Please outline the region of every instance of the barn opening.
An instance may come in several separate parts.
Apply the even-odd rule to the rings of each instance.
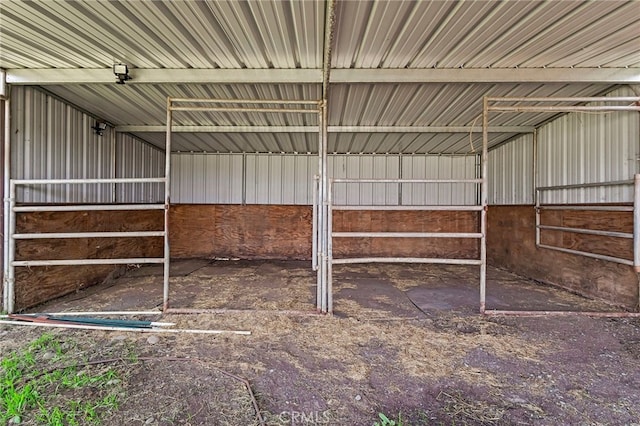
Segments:
[[[476,310],[567,310],[561,303],[527,304],[527,290],[535,294],[536,281],[607,302],[630,315],[639,308],[637,183],[640,131],[638,65],[631,3],[565,4],[418,2],[282,2],[266,3],[123,3],[105,5],[82,1],[68,5],[3,2],[2,81],[4,193],[3,309],[16,312],[125,274],[121,280],[151,273],[153,292],[161,291],[162,307],[199,310],[225,308],[216,304],[221,269],[244,266],[254,277],[234,275],[256,299],[274,298],[265,308],[331,312],[354,291],[384,295],[388,285],[404,280],[423,292],[412,297],[445,306],[447,298],[459,293]],[[506,98],[515,111],[497,111],[483,124],[483,99]],[[498,277],[505,270],[523,278],[502,294]],[[100,41],[116,34],[117,21],[133,29],[106,49]],[[33,37],[25,49],[23,33],[36,34],[43,24],[53,35],[47,43]],[[187,100],[185,110],[170,119],[167,99]],[[512,30],[531,27],[530,40],[513,46]],[[130,79],[116,82],[113,65],[127,62]],[[179,289],[172,304],[171,284],[183,272],[188,279]],[[595,28],[609,28],[600,41],[580,37]],[[203,99],[227,102],[216,110],[203,110]],[[86,17],[62,25],[57,18],[67,13]],[[606,98],[619,99],[613,110],[598,110]],[[262,293],[279,274],[283,287]],[[285,290],[294,277],[300,280],[294,292]],[[314,113],[292,111],[297,102]],[[188,18],[180,25],[168,15]],[[144,306],[156,308],[156,295]],[[25,24],[24,13],[35,17]],[[71,46],[93,46],[79,51]]]

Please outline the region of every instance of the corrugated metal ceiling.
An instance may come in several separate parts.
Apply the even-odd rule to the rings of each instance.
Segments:
[[[185,1],[1,0],[0,5],[0,68],[110,68],[114,62],[124,62],[135,68],[221,69],[322,69],[325,10],[325,0]],[[503,1],[499,0],[441,1],[368,1],[336,0],[336,29],[333,45],[332,67],[364,69],[501,68],[640,67],[640,1]],[[479,122],[481,96],[592,96],[606,91],[607,85],[514,83],[388,84],[332,84],[328,124],[346,126],[468,126]],[[275,99],[320,99],[320,85],[199,84],[74,84],[46,87],[55,94],[117,125],[164,125],[166,96]],[[430,152],[457,153],[469,151],[468,134],[399,134],[354,133],[330,135],[330,152]],[[176,149],[190,151],[315,152],[315,134],[180,134],[175,136]],[[266,114],[226,114],[205,115],[199,114],[176,114],[175,125],[315,125],[316,115]],[[494,114],[491,125],[536,125],[550,118],[550,114]],[[140,133],[142,138],[163,146],[164,135]],[[510,134],[492,135],[493,145],[509,138]]]
[[[119,125],[133,125],[137,124],[158,125],[166,125],[166,97],[234,99],[268,99],[316,100],[321,97],[319,85],[288,85],[246,84],[204,85],[194,84],[172,85],[166,84],[122,85],[112,84],[46,86],[49,91],[87,110],[98,110],[104,119]],[[176,112],[174,116],[174,125],[313,125],[318,122],[315,114],[301,114],[227,113],[196,113]]]
[[[481,134],[474,133],[470,139],[467,133],[335,133],[329,134],[328,149],[330,153],[396,153],[419,154],[463,154],[480,152],[482,143]],[[184,152],[215,152],[228,153],[232,152],[291,153],[318,153],[318,135],[310,133],[175,133],[172,137],[173,150]],[[135,135],[159,147],[164,147],[166,134],[158,132],[146,132]],[[490,134],[490,146],[495,146],[515,135],[507,133]]]
[[[56,0],[38,1],[4,0],[0,3],[2,48],[0,68],[110,68],[115,60],[140,68],[321,68],[325,2],[320,0],[204,1],[98,1]],[[609,67],[640,66],[639,28],[640,3],[636,1],[393,1],[338,1],[336,9],[337,20],[332,67],[340,68],[418,68]]]
[[[473,124],[482,111],[481,96],[589,96],[597,94],[607,89],[607,85],[565,84],[432,84],[377,84],[335,85],[332,90],[329,107],[329,125],[342,126],[463,126]],[[166,96],[183,97],[281,99],[303,99],[312,100],[320,98],[320,85],[107,85],[85,85],[47,86],[49,91],[87,110],[99,110],[105,119],[120,125],[146,124],[151,125],[164,125],[166,120]],[[214,113],[176,113],[174,124],[179,125],[316,125],[317,117],[313,114]],[[533,125],[548,119],[550,114],[493,114],[491,125]]]
[[[136,68],[320,68],[322,64],[322,53],[324,2],[319,0],[293,1],[266,0],[260,1],[99,1],[56,0],[33,1],[3,0],[0,4],[2,49],[0,68],[110,68],[115,61],[126,63]]]
[[[336,68],[479,68],[597,67],[640,66],[640,53],[638,20],[640,15],[640,3],[636,1],[479,1],[377,1],[373,2],[339,1],[336,12],[338,25],[332,66]]]

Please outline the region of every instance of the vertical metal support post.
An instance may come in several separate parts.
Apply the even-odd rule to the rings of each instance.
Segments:
[[[535,208],[535,243],[537,248],[541,242],[541,233],[540,226],[541,222],[540,211],[540,191],[538,190],[539,184],[539,177],[538,154],[538,146],[537,129],[535,129],[532,135],[533,163],[533,193]]]
[[[319,177],[316,173],[313,178],[313,182],[312,201],[313,204],[312,209],[312,271],[317,271],[318,267],[318,246],[317,248],[318,240],[318,228],[317,224],[318,210],[318,185]]]
[[[116,178],[118,173],[117,170],[118,165],[117,158],[117,133],[114,127],[111,130],[111,144],[112,166],[112,178]],[[114,182],[110,185],[112,186],[111,191],[111,202],[115,204],[117,201],[117,183]]]
[[[640,174],[634,174],[634,185],[633,224],[633,236],[634,258],[634,268],[636,272],[640,273]],[[639,304],[640,302],[640,288],[639,290]]]
[[[10,302],[10,296],[13,291],[13,282],[9,281],[9,271],[10,267],[9,260],[9,249],[10,241],[9,237],[10,221],[12,210],[10,203],[10,195],[11,163],[10,120],[10,101],[8,96],[4,102],[4,145],[3,149],[4,161],[4,172],[3,179],[4,201],[3,206],[4,210],[3,221],[3,309],[10,313],[13,313],[13,301]]]
[[[333,262],[333,256],[332,252],[333,248],[333,244],[332,229],[333,231],[332,220],[333,186],[332,180],[329,180],[328,189],[328,202],[327,215],[328,219],[327,224],[327,271],[328,269],[327,276],[327,312],[331,314],[333,311],[332,289],[333,281],[332,272]]]
[[[486,234],[487,228],[486,223],[487,219],[488,193],[488,126],[489,120],[488,97],[483,97],[483,142],[481,164],[481,203],[482,207],[481,214],[481,232],[482,236],[480,240],[480,258],[481,262],[480,269],[480,312],[484,314],[486,306],[486,274],[487,264],[486,241]]]
[[[169,309],[169,288],[170,266],[170,253],[169,230],[169,217],[170,195],[171,152],[172,120],[172,101],[169,96],[167,99],[167,118],[166,133],[165,156],[165,178],[164,185],[165,189],[164,206],[164,262],[163,285],[163,311]]]
[[[15,241],[14,237],[16,225],[15,226],[16,221],[15,204],[16,188],[14,183],[10,181],[9,200],[9,236],[8,253],[8,273],[7,277],[8,285],[8,298],[6,307],[7,313],[13,313],[15,310],[15,267],[13,263],[15,259]]]
[[[322,238],[324,233],[322,215],[322,199],[321,201],[323,178],[322,180],[323,160],[323,144],[322,139],[323,135],[322,128],[322,112],[320,109],[318,116],[318,189],[318,208],[316,222],[318,236],[317,247],[317,260],[318,264],[317,271],[317,294],[316,303],[318,312],[322,312],[322,303],[324,291],[323,277]]]
[[[323,101],[321,107],[322,120],[321,123],[321,130],[322,134],[321,141],[322,146],[321,165],[321,205],[322,229],[321,233],[322,247],[321,251],[322,265],[322,274],[323,290],[321,308],[321,312],[328,313],[328,301],[331,296],[330,291],[327,285],[328,279],[328,259],[327,255],[328,247],[328,237],[327,233],[328,225],[328,212],[327,208],[328,200],[327,151],[328,147],[327,134],[327,106],[326,101]]]

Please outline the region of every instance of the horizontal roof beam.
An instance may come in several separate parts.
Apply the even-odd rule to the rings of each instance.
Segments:
[[[331,83],[571,83],[634,84],[640,83],[640,68],[571,68],[466,69],[331,69]],[[180,84],[197,83],[202,84],[265,83],[318,84],[322,83],[322,69],[130,69],[131,79],[125,84]],[[33,85],[96,84],[115,84],[116,79],[111,68],[105,69],[9,69],[6,73],[7,84]]]
[[[333,133],[471,133],[482,133],[482,126],[426,126],[328,126],[328,132]],[[314,133],[318,132],[318,126],[185,126],[173,125],[172,132],[178,133]],[[123,125],[116,127],[116,131],[131,133],[166,132],[166,125]],[[536,129],[532,126],[490,126],[488,130],[492,133],[531,133]]]
[[[332,69],[331,79],[332,83],[588,83],[623,84],[640,83],[640,68],[516,68],[472,69],[455,68],[455,69]]]
[[[322,71],[313,69],[129,69],[131,80],[127,80],[126,84],[179,84],[198,83],[203,84],[210,83],[231,84],[235,83],[302,84],[322,83]],[[7,83],[23,85],[55,85],[78,84],[115,84],[116,78],[111,68],[106,69],[7,69]]]

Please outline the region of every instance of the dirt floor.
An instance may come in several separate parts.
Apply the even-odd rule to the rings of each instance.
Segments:
[[[89,360],[121,357],[127,396],[117,412],[103,422],[110,425],[239,425],[258,424],[251,396],[243,383],[223,372],[247,379],[267,425],[306,424],[374,425],[380,412],[395,420],[401,415],[405,425],[538,424],[542,425],[575,424],[640,425],[640,320],[572,317],[483,317],[478,314],[477,267],[418,265],[369,265],[336,267],[334,289],[335,316],[278,314],[277,310],[312,311],[315,297],[315,275],[307,262],[194,261],[176,262],[172,268],[171,302],[174,308],[223,308],[256,311],[193,315],[159,315],[141,318],[176,322],[179,328],[251,331],[251,335],[201,335],[106,332],[54,331],[59,340],[74,340]],[[35,312],[156,309],[162,303],[162,271],[156,267],[134,268],[116,281],[53,301]],[[612,310],[609,306],[550,287],[538,285],[507,272],[489,268],[487,308],[512,309]],[[4,354],[36,338],[43,329],[0,326],[0,351]]]

